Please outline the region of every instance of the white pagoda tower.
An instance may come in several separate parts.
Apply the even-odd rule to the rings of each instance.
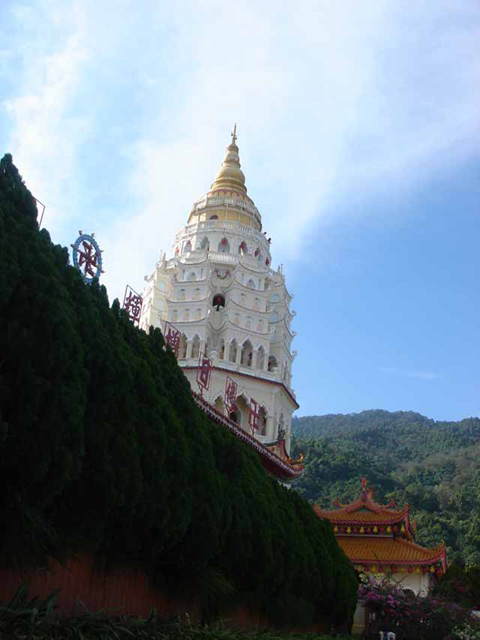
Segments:
[[[209,191],[195,202],[190,212],[186,226],[177,233],[171,259],[163,255],[151,275],[146,278],[140,327],[146,329],[151,325],[164,329],[167,321],[181,333],[178,361],[193,388],[197,390],[196,379],[200,354],[205,353],[213,363],[210,386],[203,396],[221,412],[226,413],[224,399],[227,376],[237,383],[237,408],[230,416],[242,429],[251,433],[248,413],[251,398],[261,405],[259,427],[253,435],[262,443],[269,445],[284,440],[286,452],[290,452],[291,416],[298,405],[291,387],[292,364],[296,354],[290,350],[294,334],[290,326],[295,313],[290,311],[291,294],[287,290],[282,269],[272,270],[270,240],[262,230],[261,215],[248,194],[241,168],[235,128],[220,169]]]

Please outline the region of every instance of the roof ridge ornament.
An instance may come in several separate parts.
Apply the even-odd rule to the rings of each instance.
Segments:
[[[232,139],[232,144],[236,144],[237,137],[236,133],[237,129],[237,125],[235,122],[234,125],[231,135]]]

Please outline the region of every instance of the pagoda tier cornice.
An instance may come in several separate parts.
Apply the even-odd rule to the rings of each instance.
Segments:
[[[176,260],[179,265],[186,266],[199,266],[204,265],[208,263],[207,254],[206,252],[202,251],[202,253],[205,253],[201,260],[195,262],[194,260],[196,256],[191,254],[201,253],[196,251],[193,251],[181,256],[177,256]],[[189,260],[191,256],[192,260]]]
[[[272,310],[268,311],[268,310],[264,311],[258,310],[253,309],[252,307],[248,307],[243,305],[231,297],[229,301],[231,303],[236,307],[246,312],[251,312],[251,313],[260,315],[265,317],[266,316],[268,317]]]
[[[208,295],[200,299],[178,300],[171,299],[169,298],[165,298],[166,302],[173,305],[178,305],[176,304],[185,305],[191,305],[197,303],[203,303],[210,300],[210,295]]]
[[[282,382],[263,377],[255,374],[237,370],[233,368],[228,368],[216,365],[212,367],[212,371],[220,371],[245,377],[246,378],[257,380],[262,383],[275,386],[284,391],[296,409],[298,409],[300,405],[299,405],[293,392],[294,391],[290,389]],[[196,370],[200,367],[187,365],[181,367],[185,369]]]
[[[176,234],[175,243],[179,242],[181,239],[195,235],[220,231],[236,234],[244,239],[252,239],[268,253],[270,245],[264,235],[254,227],[247,226],[239,222],[215,220],[210,221],[203,221],[194,223],[186,226]]]
[[[262,289],[257,289],[249,287],[245,284],[240,282],[234,275],[234,283],[244,290],[249,292],[252,293],[254,292],[260,294],[268,294],[268,290]]]
[[[256,275],[269,276],[271,272],[271,268],[267,266],[258,262],[257,258],[251,258],[243,256],[239,256],[239,264],[243,269],[252,273]]]
[[[269,329],[265,332],[258,332],[252,329],[247,329],[236,324],[231,321],[226,313],[226,322],[229,328],[235,330],[235,332],[238,330],[244,334],[247,339],[249,335],[253,335],[264,338],[268,338],[274,332]]]
[[[190,327],[195,326],[202,325],[202,329],[206,324],[206,320],[208,320],[208,316],[204,316],[199,319],[193,319],[185,321],[178,320],[172,321],[168,321],[174,324],[177,329],[182,332],[181,327]]]

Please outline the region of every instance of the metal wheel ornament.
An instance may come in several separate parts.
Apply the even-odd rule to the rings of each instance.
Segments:
[[[98,244],[94,238],[94,234],[84,234],[80,230],[78,239],[71,245],[72,249],[73,259],[74,266],[79,270],[85,282],[89,284],[96,278],[99,278],[103,272],[102,267],[102,252]]]

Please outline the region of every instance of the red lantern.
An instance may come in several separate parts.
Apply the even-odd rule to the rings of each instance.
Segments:
[[[396,565],[392,565],[391,569],[392,573],[397,573],[397,567]]]
[[[379,565],[378,569],[379,573],[383,573],[383,565]]]
[[[410,575],[413,571],[413,570],[412,566],[409,566],[408,569],[408,573],[410,573]]]
[[[435,575],[438,577],[436,578],[440,578],[443,572],[441,567],[438,567],[436,570]]]
[[[422,569],[422,573],[424,574],[428,573],[428,568],[427,566],[423,566]]]

